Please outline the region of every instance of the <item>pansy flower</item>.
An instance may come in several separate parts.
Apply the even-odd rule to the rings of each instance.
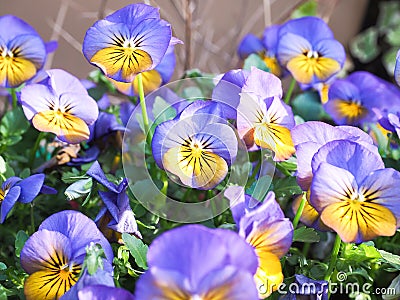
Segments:
[[[295,151],[290,133],[290,129],[294,127],[294,118],[291,108],[281,100],[282,92],[281,81],[275,75],[253,68],[252,69],[242,89],[239,103],[237,109],[237,127],[240,138],[243,139],[247,147],[250,151],[259,149],[259,147],[269,149],[274,152],[274,161],[280,161],[288,159]]]
[[[79,143],[88,139],[90,134],[88,125],[93,124],[98,116],[98,109],[96,101],[89,96],[85,88],[76,77],[62,70],[55,69],[46,71],[47,77],[39,83],[29,85],[23,88],[21,92],[21,100],[24,113],[28,120],[32,121],[33,126],[40,131],[54,133],[61,141],[73,144]]]
[[[133,81],[135,76],[139,73],[154,69],[161,61],[165,54],[169,45],[174,44],[180,41],[172,37],[171,28],[170,24],[160,18],[158,9],[145,4],[131,4],[96,22],[86,33],[83,43],[83,52],[87,60],[101,69],[105,75],[117,81],[125,82],[129,83]]]
[[[135,300],[162,299],[169,300],[182,299],[195,299],[254,300],[259,299],[253,277],[257,267],[257,259],[253,249],[238,235],[233,231],[222,229],[210,229],[200,225],[187,225],[167,231],[155,239],[150,246],[147,255],[147,260],[149,268],[139,279],[136,285]]]
[[[93,221],[81,213],[76,211],[63,211],[52,215],[42,222],[39,228],[26,242],[20,254],[21,266],[29,275],[24,284],[24,292],[27,300],[46,299],[59,299],[71,289],[77,282],[81,272],[83,263],[86,253],[86,247],[92,243],[99,244],[103,249],[106,257],[106,261],[111,262],[113,258],[113,254],[111,246],[98,229]]]
[[[400,101],[399,93],[395,93],[389,83],[384,82],[374,75],[368,72],[362,71],[351,73],[346,79],[338,79],[331,84],[328,94],[328,101],[324,105],[326,112],[332,117],[336,124],[343,125],[353,125],[357,126],[378,121],[374,112],[374,108],[383,110],[390,107]]]
[[[310,203],[318,211],[324,224],[336,231],[344,242],[353,242],[358,243],[370,240],[378,236],[393,236],[399,226],[400,216],[399,202],[400,172],[390,168],[385,168],[381,157],[361,144],[349,141],[341,140],[330,142],[321,147],[312,160],[313,177],[310,192]]]
[[[101,168],[100,164],[96,160],[86,174],[88,175],[108,189],[108,191],[100,191],[98,192],[104,204],[94,221],[100,224],[105,223],[106,226],[116,232],[123,233],[130,233],[134,234],[138,237],[142,237],[138,229],[135,217],[129,203],[129,199],[126,193],[126,190],[128,186],[128,180],[125,178],[117,185],[109,181]],[[113,236],[113,233],[108,232],[107,237]],[[98,226],[106,232],[108,231],[101,227],[103,226]]]
[[[35,30],[28,24],[22,20],[12,15],[0,16],[0,86],[9,88],[16,87],[35,76],[38,71],[43,67],[46,57],[46,47],[43,41]]]
[[[305,17],[291,20],[280,26],[277,52],[277,56],[280,64],[286,67],[296,81],[303,84],[311,84],[325,81],[340,71],[343,66],[345,59],[345,51],[343,47],[334,37],[332,32],[328,26],[322,19],[315,17]]]
[[[239,229],[239,234],[254,248],[258,258],[258,268],[255,277],[256,284],[261,298],[265,298],[275,291],[282,282],[283,278],[281,264],[279,258],[286,254],[292,244],[293,234],[293,226],[289,219],[285,218],[284,214],[276,200],[274,192],[269,192],[262,203],[245,193],[243,187],[234,186],[226,189],[224,194],[229,200],[233,218]]]
[[[221,116],[221,112],[219,104],[215,102],[198,100],[186,107],[175,119],[168,121],[162,123],[156,127],[152,142],[152,150],[154,159],[159,167],[166,170],[179,177],[179,178],[184,185],[199,189],[211,189],[218,185],[225,177],[228,172],[228,167],[232,164],[236,157],[238,145],[237,139],[234,131]]]
[[[313,121],[309,121],[294,127],[291,132],[296,151],[297,163],[297,169],[296,174],[297,182],[303,191],[307,191],[310,187],[313,174],[311,164],[313,156],[315,155],[322,146],[331,141],[338,140],[350,140],[361,144],[368,148],[369,150],[378,154],[378,150],[371,137],[359,128],[350,126],[333,126],[323,122]]]
[[[15,204],[17,202],[24,203],[29,203],[33,201],[40,193],[49,194],[54,194],[58,192],[54,189],[45,185],[44,184],[45,174],[35,174],[24,179],[17,177],[11,177],[4,181],[1,187],[0,192],[0,223],[4,223],[5,220],[8,214]]]
[[[174,45],[170,45],[160,63],[153,69],[142,73],[143,87],[145,95],[157,89],[161,86],[167,83],[171,78],[173,74],[175,67],[176,62],[174,50]],[[126,95],[131,96],[139,95],[139,86],[138,79],[137,77],[130,83],[121,82],[110,79],[111,81],[116,87],[120,92]]]

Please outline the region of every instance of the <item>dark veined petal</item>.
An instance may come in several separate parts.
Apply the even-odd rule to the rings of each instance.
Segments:
[[[386,169],[377,170],[369,174],[360,185],[359,191],[362,193],[366,201],[379,204],[389,209],[393,213],[396,218],[398,226],[400,223],[400,207],[399,203],[400,187],[400,174],[398,171],[391,168],[384,168]]]
[[[60,271],[60,268],[71,262],[71,243],[67,236],[59,232],[44,229],[36,232],[27,240],[21,252],[20,258],[22,267],[29,275],[38,271],[49,270]],[[83,263],[83,260],[78,262],[79,263]]]
[[[329,205],[336,203],[341,203],[346,201],[358,192],[358,185],[355,178],[348,170],[341,168],[335,166],[325,162],[322,162],[314,175],[311,186],[310,195],[310,204],[320,213]]]
[[[67,236],[71,242],[72,248],[72,256],[76,259],[83,259],[84,255],[86,254],[85,247],[91,243],[91,242],[100,244],[104,250],[106,257],[110,262],[113,258],[113,253],[110,244],[99,230],[94,222],[83,214],[76,211],[66,210],[54,214],[49,217],[39,226],[39,230],[45,229],[53,231],[57,231]]]
[[[57,135],[58,138],[63,141],[72,144],[77,144],[81,142],[89,139],[90,133],[88,126],[83,120],[70,114],[66,113],[62,113],[59,111],[49,110],[47,111],[40,112],[33,117],[32,122],[35,128],[43,132],[51,132]]]
[[[157,17],[159,11],[151,11],[151,7],[140,4],[139,7],[135,7],[136,4],[124,8],[103,20],[97,22],[88,30],[84,39],[83,48],[83,52],[88,61],[101,68],[106,75],[115,80],[125,82],[132,82],[136,74],[153,69],[160,63],[167,50],[172,38],[170,25]],[[141,10],[142,13],[137,16],[131,14]]]
[[[344,201],[332,204],[331,204],[324,209],[321,215],[321,218],[324,223],[331,228],[336,231],[344,242],[350,242],[359,243],[373,239],[378,236],[393,236],[396,232],[396,219],[389,209],[381,205],[369,202],[357,202]]]

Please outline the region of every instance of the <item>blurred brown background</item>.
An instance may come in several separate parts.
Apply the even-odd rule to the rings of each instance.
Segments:
[[[46,68],[63,68],[78,77],[83,78],[94,68],[85,59],[81,51],[81,46],[86,30],[98,19],[107,15],[120,8],[132,3],[143,2],[160,8],[161,16],[172,24],[174,35],[186,43],[177,47],[178,63],[174,78],[180,77],[185,68],[198,68],[205,72],[220,73],[239,66],[239,62],[236,53],[237,46],[242,37],[249,32],[261,36],[265,26],[275,23],[281,23],[288,19],[292,11],[305,0],[146,0],[142,1],[112,0],[39,0],[0,0],[0,15],[13,14],[25,20],[35,28],[45,41],[52,40],[57,40],[59,44],[57,51],[49,59]],[[368,4],[368,0],[318,0],[318,14],[326,20],[334,32],[336,37],[347,48],[348,42],[359,30]]]

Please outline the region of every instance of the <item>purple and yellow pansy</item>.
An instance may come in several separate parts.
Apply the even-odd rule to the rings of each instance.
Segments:
[[[68,298],[68,292],[72,293],[71,289],[78,281],[83,266],[83,262],[86,254],[86,247],[93,243],[101,245],[105,254],[105,264],[111,264],[113,258],[113,254],[111,246],[102,234],[97,228],[94,222],[80,212],[74,211],[62,211],[52,215],[42,222],[38,230],[26,242],[20,254],[21,266],[29,275],[24,284],[24,292],[27,300],[46,299],[59,299],[65,294],[63,298]]]
[[[228,124],[225,119],[221,117],[221,110],[220,105],[216,102],[198,100],[186,107],[175,119],[168,121],[162,123],[156,127],[152,143],[152,150],[154,159],[159,167],[179,177],[180,181],[185,185],[193,188],[202,189],[211,189],[218,185],[226,176],[228,172],[228,168],[234,161],[237,155],[238,143],[234,130]]]
[[[322,19],[315,17],[304,17],[291,20],[282,25],[279,30],[279,39],[277,49],[277,56],[280,64],[288,70],[296,81],[302,84],[312,84],[320,82],[324,82],[340,71],[343,66],[345,59],[345,51],[343,47],[334,37],[332,32],[328,26]]]
[[[25,86],[21,91],[21,101],[23,110],[27,119],[31,121],[34,127],[40,131],[45,132],[51,132],[57,135],[60,140],[67,143],[76,144],[89,139],[90,131],[88,126],[94,123],[98,117],[99,111],[96,101],[90,97],[86,89],[78,79],[65,71],[58,69],[54,69],[46,71],[46,77],[41,82]]]
[[[46,59],[46,45],[35,30],[28,24],[17,17],[10,15],[0,16],[0,86],[10,88],[17,87],[28,80],[32,79],[43,66]]]
[[[165,21],[160,18],[158,9],[148,5],[139,3],[129,5],[115,12],[104,19],[96,22],[86,33],[83,44],[83,54],[90,63],[99,67],[105,75],[116,81],[131,83],[137,74],[154,69],[160,63],[166,52],[169,46],[181,42],[172,37],[171,26]]]
[[[346,140],[337,140],[325,144],[312,159],[313,178],[310,189],[310,203],[318,211],[324,224],[336,231],[344,242],[353,242],[358,243],[370,240],[378,236],[393,236],[400,224],[399,198],[400,172],[390,168],[385,168],[382,159],[376,152],[372,152],[362,144]]]
[[[254,249],[258,258],[258,266],[257,271],[254,277],[258,288],[260,298],[264,298],[270,295],[273,291],[277,290],[279,286],[283,281],[282,267],[279,259],[287,253],[292,243],[293,235],[293,226],[289,219],[285,218],[284,214],[276,200],[274,192],[268,192],[262,203],[249,195],[245,194],[243,187],[233,186],[226,189],[224,196],[229,199],[233,218],[239,230],[239,235],[243,237]]]

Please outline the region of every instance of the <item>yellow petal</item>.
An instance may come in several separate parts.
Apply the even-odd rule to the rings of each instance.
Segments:
[[[351,200],[349,201],[343,201],[329,205],[324,210],[321,215],[321,218],[324,223],[336,231],[344,242],[357,242],[370,240],[378,236],[391,236],[395,234],[396,230],[396,219],[391,211],[387,208],[381,205],[369,202],[355,201]]]
[[[162,80],[161,76],[159,72],[155,70],[151,70],[142,73],[142,77],[144,89],[144,93],[147,94],[155,90],[161,86]],[[138,94],[138,79],[136,76],[133,82],[135,94]]]
[[[185,147],[175,147],[168,150],[163,157],[163,164],[166,170],[178,176],[182,182],[185,185],[203,189],[213,189],[218,183],[224,179],[228,171],[228,166],[225,160],[219,156],[209,151],[201,151],[201,154],[197,153],[192,153]]]
[[[55,134],[60,138],[67,141],[68,143],[75,144],[79,143],[88,139],[90,134],[89,128],[85,122],[79,118],[67,113],[63,113],[59,111],[48,110],[48,111],[41,112],[35,115],[32,120],[34,127],[40,131],[47,132],[51,132]]]
[[[263,148],[269,149],[275,152],[274,160],[279,161],[285,160],[292,156],[295,152],[294,146],[289,129],[285,127],[275,124],[269,124],[263,123],[256,126],[254,132],[254,140],[257,145]]]
[[[279,77],[281,76],[281,69],[276,58],[275,57],[265,56],[264,56],[263,60],[270,71],[273,74]]]
[[[58,299],[68,291],[77,281],[79,277],[80,267],[77,267],[77,271],[72,272],[67,269],[53,270],[47,269],[33,273],[25,281],[24,288],[24,292],[27,300],[35,300],[42,299],[40,300],[51,299]]]
[[[289,61],[287,65],[287,69],[291,72],[292,76],[299,82],[305,84],[310,84],[315,75],[319,80],[324,81],[340,70],[340,64],[335,60],[330,58],[322,57],[309,57],[303,54],[293,58]]]
[[[121,71],[121,76],[122,81],[129,82],[133,81],[136,74],[146,71],[150,69],[152,65],[152,60],[149,54],[145,51],[133,48],[127,47],[116,46],[114,47],[109,47],[99,50],[91,59],[91,63],[92,63],[100,67],[107,76],[112,76],[116,74]]]
[[[279,258],[275,255],[269,252],[259,252],[256,248],[256,253],[258,257],[259,261],[259,265],[255,275],[254,276],[259,293],[260,299],[264,299],[264,298],[269,296],[272,292],[277,290],[279,286],[283,281],[284,278],[282,272],[281,264]]]
[[[37,71],[36,67],[33,62],[30,61],[21,57],[13,57],[5,56],[7,57],[0,56],[0,82],[3,83],[6,81],[8,81],[9,86],[15,87],[30,79],[35,75]]]

